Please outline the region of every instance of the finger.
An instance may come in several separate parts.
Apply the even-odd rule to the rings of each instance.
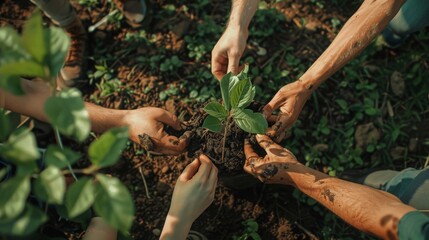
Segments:
[[[245,139],[244,148],[245,157],[246,159],[245,164],[243,168],[245,171],[253,175],[254,173],[255,175],[255,166],[257,162],[258,162],[260,158],[259,156],[254,150],[248,139]]]
[[[268,116],[270,117],[267,118],[267,122],[271,124],[275,123],[278,117],[277,115],[272,114]]]
[[[269,103],[264,106],[263,111],[263,115],[267,118],[271,116],[273,112],[274,111],[280,107],[283,102],[283,100],[281,96],[282,93],[280,91],[276,93],[276,94]]]
[[[161,140],[158,140],[154,138],[151,138],[153,141],[155,145],[155,151],[165,154],[170,155],[177,155],[183,152],[186,148],[189,142],[189,138],[190,132],[185,132],[180,138],[174,137],[176,136],[171,136],[166,134]]]
[[[258,134],[257,136],[256,134],[256,138],[258,142],[258,144],[269,154],[273,152],[270,150],[277,149],[283,149],[283,148],[274,142],[273,142],[271,138],[265,135]]]
[[[286,135],[287,131],[284,132],[280,133],[276,138],[274,141],[278,143],[279,143],[285,138],[287,134]],[[291,134],[288,134],[288,138],[290,135]]]
[[[217,185],[218,177],[218,171],[217,167],[213,165],[211,170],[210,175],[208,178],[208,186],[210,186],[211,191],[215,191]]]
[[[203,154],[199,156],[199,158],[201,165],[198,171],[195,176],[198,178],[203,179],[201,180],[206,181],[209,176],[213,165],[209,158]]]
[[[212,53],[211,66],[212,64],[212,74],[219,80],[226,74],[227,70],[227,68],[228,58],[219,54],[218,53],[216,50],[213,50]]]
[[[200,161],[197,159],[196,159],[193,161],[184,169],[182,173],[179,177],[179,179],[183,181],[187,181],[191,179],[195,174],[197,172],[200,165]]]
[[[181,130],[181,126],[180,121],[175,115],[163,109],[158,108],[158,110],[156,120],[157,120],[172,127],[176,130]]]
[[[228,72],[232,72],[233,75],[237,75],[239,71],[239,63],[241,55],[237,52],[232,52],[234,53],[230,53],[228,57]]]

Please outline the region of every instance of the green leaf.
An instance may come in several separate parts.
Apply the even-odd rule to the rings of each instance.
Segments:
[[[128,139],[128,127],[122,127],[118,128],[113,128],[106,132],[98,139],[96,141],[92,142],[89,148],[89,156],[90,160],[93,164],[99,168],[110,166],[115,164],[121,155],[123,150],[126,146]]]
[[[244,68],[237,76],[239,80],[248,79],[248,77],[249,65],[247,64],[245,64]]]
[[[48,49],[47,43],[48,43],[45,37],[43,26],[43,22],[41,14],[39,10],[36,10],[29,19],[24,25],[22,35],[22,43],[25,48],[37,62],[42,64],[45,63],[45,60],[48,53]]]
[[[261,134],[265,133],[266,129],[268,128],[268,124],[266,120],[261,113],[255,113],[252,111],[248,109],[235,109],[233,113],[233,116],[236,123],[241,129],[247,132],[252,133],[256,133]]]
[[[21,214],[24,209],[27,197],[30,192],[30,178],[27,176],[15,176],[9,180],[0,184],[0,219],[9,219],[14,218]]]
[[[244,79],[240,81],[232,88],[232,89],[230,93],[231,109],[237,108],[242,108],[246,107],[252,102],[255,95],[255,89],[252,85],[249,79]]]
[[[81,177],[78,181],[73,183],[68,189],[66,193],[65,203],[70,218],[76,217],[88,209],[94,203],[95,195],[95,189],[91,178],[85,177]]]
[[[33,60],[24,60],[26,59],[7,63],[1,65],[0,68],[0,75],[4,75],[6,76],[10,75],[15,76],[23,76],[40,77],[44,78],[46,75],[45,69],[44,69],[43,65]]]
[[[20,215],[13,219],[0,223],[0,235],[25,236],[35,232],[42,224],[48,220],[48,218],[42,211],[35,207],[29,204],[27,204],[24,211]]]
[[[214,132],[220,132],[222,129],[222,124],[220,120],[219,119],[209,115],[205,120],[202,126],[202,127]]]
[[[222,78],[220,83],[223,102],[224,105],[226,110],[228,111],[231,109],[230,106],[230,101],[229,90],[230,80],[232,73],[228,73]]]
[[[25,128],[20,128],[12,133],[9,138],[7,142],[0,148],[0,152],[3,157],[8,160],[16,164],[24,164],[33,161],[37,160],[40,156],[38,149],[37,150],[36,140],[32,132]]]
[[[67,52],[70,45],[70,39],[67,35],[62,28],[52,27],[44,30],[46,37],[49,41],[49,54],[47,58],[49,61],[48,67],[49,65],[50,75],[52,77],[56,77],[59,73],[64,64]]]
[[[217,102],[210,102],[209,105],[208,103],[204,109],[208,114],[220,120],[224,120],[228,115],[228,113],[223,105]]]
[[[25,59],[29,59],[29,55],[25,52],[20,38],[16,31],[12,28],[8,26],[0,28],[0,52],[2,53],[0,56],[0,65],[4,64],[6,62],[10,62]]]
[[[54,166],[61,169],[68,166],[69,164],[71,165],[75,163],[81,157],[79,153],[77,153],[70,149],[66,147],[63,149],[56,145],[49,145],[45,153],[45,158],[46,164],[53,166]]]
[[[24,95],[25,93],[23,89],[22,90],[21,80],[19,76],[8,76],[0,75],[0,88],[4,89],[5,90],[14,95]]]
[[[128,231],[131,227],[133,221],[134,211],[134,206],[131,195],[127,189],[117,178],[109,177],[105,176],[101,174],[97,174],[97,178],[99,182],[96,200],[94,204],[94,209],[97,214],[101,217],[109,224],[124,233]]]
[[[8,115],[6,114],[6,110],[0,108],[0,142],[2,142],[6,141],[13,130],[12,125],[11,127],[11,122]]]
[[[39,177],[35,180],[34,185],[34,189],[37,196],[42,200],[48,203],[57,204],[62,204],[63,202],[64,195],[66,188],[65,181],[64,177],[59,168],[52,166],[50,166],[43,171],[42,171]]]
[[[52,96],[48,98],[45,104],[45,111],[48,118],[52,125],[58,128],[61,133],[69,137],[73,137],[80,142],[84,141],[89,135],[91,126],[90,125],[89,115],[84,105],[81,94],[76,88],[71,88],[60,92],[58,96]]]

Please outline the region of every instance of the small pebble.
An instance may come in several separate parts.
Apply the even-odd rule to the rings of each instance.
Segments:
[[[161,230],[157,228],[156,228],[152,230],[152,233],[156,236],[160,236],[161,232]]]
[[[166,173],[170,170],[168,166],[164,166],[161,171],[161,172],[165,174]]]

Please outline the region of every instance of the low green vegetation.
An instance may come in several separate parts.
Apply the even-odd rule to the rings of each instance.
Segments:
[[[70,41],[64,31],[56,27],[43,28],[41,14],[37,10],[25,24],[21,36],[11,27],[0,28],[0,86],[15,95],[23,95],[24,91],[21,86],[21,76],[38,77],[51,87],[52,94],[45,103],[45,113],[54,129],[57,144],[49,145],[42,155],[38,148],[35,137],[29,128],[23,126],[19,127],[19,117],[0,108],[0,156],[8,163],[16,167],[15,174],[0,183],[0,236],[28,236],[36,232],[39,227],[48,220],[47,205],[54,206],[59,216],[80,222],[82,218],[90,218],[92,210],[123,234],[127,234],[131,227],[134,214],[134,206],[130,193],[119,179],[99,173],[100,169],[110,166],[116,163],[128,141],[128,128],[112,128],[90,144],[88,152],[91,165],[83,169],[73,169],[72,165],[81,158],[80,154],[62,145],[62,135],[81,143],[89,137],[91,127],[88,113],[85,108],[80,91],[74,88],[57,91],[56,78],[63,64]],[[45,205],[44,211],[28,201],[30,194],[40,204]],[[67,187],[66,182],[67,177],[73,177],[74,183]],[[4,168],[0,173],[2,179],[9,170],[9,168]],[[44,169],[39,166],[42,159],[46,165]]]

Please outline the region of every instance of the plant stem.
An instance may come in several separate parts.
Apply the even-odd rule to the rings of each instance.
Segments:
[[[59,146],[60,146],[61,150],[65,149],[64,148],[60,134],[58,129],[55,125],[54,128],[54,132],[56,141]],[[56,96],[56,87],[57,89],[56,79],[52,79],[54,80],[50,81],[50,85],[52,89],[52,96]],[[71,174],[75,181],[79,181],[78,180],[69,162],[67,162],[67,166]]]
[[[222,155],[221,162],[225,161],[224,160],[225,150],[225,148],[227,133],[228,129],[230,120],[230,116],[228,116],[224,127],[224,134],[222,144]]]

